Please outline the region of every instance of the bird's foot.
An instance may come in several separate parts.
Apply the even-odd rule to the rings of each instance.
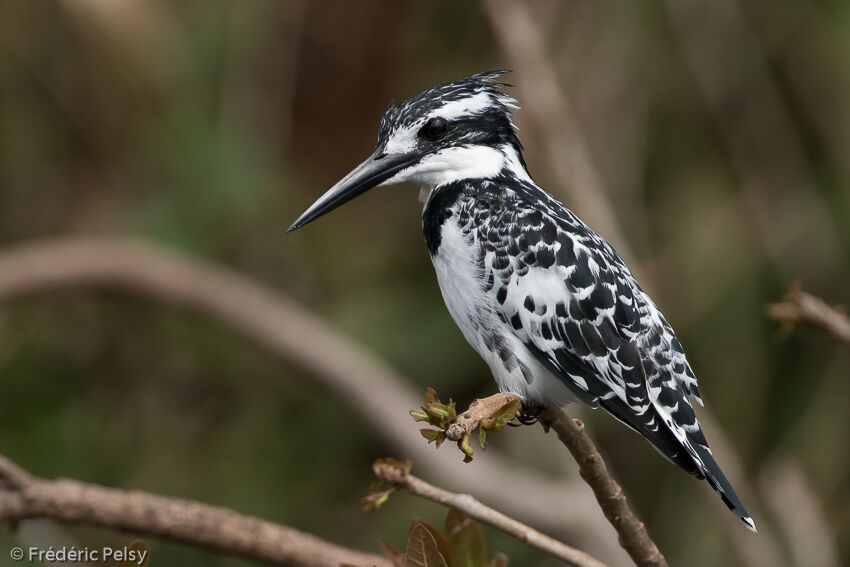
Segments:
[[[508,426],[517,427],[537,424],[544,406],[531,401],[526,401],[523,404],[519,414],[515,417],[515,421],[508,422]]]

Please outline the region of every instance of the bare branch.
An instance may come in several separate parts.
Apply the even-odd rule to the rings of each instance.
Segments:
[[[604,514],[617,531],[620,543],[638,566],[667,567],[666,560],[650,537],[643,523],[635,515],[629,506],[622,489],[609,473],[601,455],[587,434],[582,421],[572,419],[562,410],[548,410],[540,419],[554,430],[561,441],[569,450],[579,465],[581,476],[591,487]]]
[[[409,473],[397,463],[381,460],[374,462],[373,469],[376,476],[396,488],[403,489],[414,495],[460,510],[470,517],[501,530],[525,543],[548,553],[576,567],[607,567],[603,563],[586,553],[562,543],[483,504],[468,494],[453,493],[430,484]]]
[[[850,345],[850,319],[843,309],[831,306],[821,299],[804,291],[800,285],[793,285],[785,295],[784,301],[767,305],[766,312],[769,317],[778,321],[789,323],[805,323],[820,329],[835,338]]]
[[[107,488],[70,479],[46,480],[32,476],[7,458],[0,456],[0,478],[6,488],[0,490],[0,520],[12,522],[36,518],[47,518],[63,522],[103,527],[108,529],[161,537],[219,552],[273,564],[294,567],[337,567],[341,564],[390,567],[391,562],[382,557],[342,547],[295,529],[237,513],[231,510],[182,499],[166,497],[143,492]]]
[[[639,567],[667,567],[666,560],[650,537],[643,523],[635,515],[629,506],[623,490],[608,472],[601,455],[587,434],[581,421],[572,419],[562,410],[546,409],[540,416],[540,421],[546,430],[553,429],[562,443],[567,447],[579,466],[581,476],[590,486],[605,516],[617,532],[620,544]],[[466,439],[505,408],[515,402],[522,402],[518,396],[508,393],[500,393],[484,399],[475,400],[468,410],[458,416],[456,420],[445,428],[447,438],[454,440]]]

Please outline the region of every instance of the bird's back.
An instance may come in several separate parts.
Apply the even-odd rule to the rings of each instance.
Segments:
[[[730,508],[752,528],[752,522],[712,456],[688,398],[700,400],[696,379],[674,332],[650,298],[643,291],[612,247],[554,198],[530,181],[506,175],[496,178],[458,180],[435,189],[423,211],[423,229],[446,304],[465,337],[489,365],[502,391],[514,392],[533,405],[558,406],[575,397],[593,407],[601,406],[615,417],[645,437],[661,454],[691,474],[708,479]]]

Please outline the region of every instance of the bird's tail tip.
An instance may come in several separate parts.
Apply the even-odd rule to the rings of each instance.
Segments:
[[[749,514],[730,483],[711,455],[710,449],[699,444],[693,445],[699,458],[699,463],[703,469],[703,473],[707,481],[719,495],[730,511],[740,518],[748,529],[754,533],[758,532],[755,522]]]
[[[758,532],[756,525],[753,519],[749,514],[742,503],[729,482],[720,470],[715,463],[715,470],[705,476],[711,486],[720,496],[723,501],[732,513],[736,515],[744,523],[748,530],[754,533]]]

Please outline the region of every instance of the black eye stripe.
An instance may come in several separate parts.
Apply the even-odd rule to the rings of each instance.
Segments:
[[[432,142],[442,139],[448,132],[449,128],[449,124],[446,119],[439,117],[433,117],[426,122],[420,129],[418,133],[419,137]]]

